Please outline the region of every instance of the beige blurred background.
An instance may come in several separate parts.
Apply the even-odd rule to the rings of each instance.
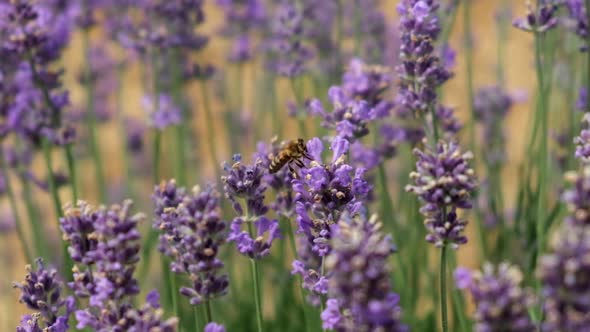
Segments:
[[[530,101],[534,96],[535,82],[532,47],[532,36],[510,27],[508,40],[505,45],[507,90],[524,92],[529,95],[528,101],[516,105],[509,114],[507,126],[509,153],[505,173],[506,202],[509,207],[514,198],[513,182],[516,176],[519,162],[526,157],[522,155],[525,141],[528,136],[527,128],[531,107]],[[476,87],[495,84],[495,73],[497,42],[496,27],[494,15],[503,1],[499,0],[473,1],[474,71],[474,82]],[[18,292],[10,287],[13,280],[22,280],[25,272],[20,247],[14,235],[0,235],[0,265],[2,273],[0,279],[0,331],[13,331],[21,314],[28,312],[24,305],[17,303]],[[456,107],[459,116],[465,123],[468,118],[465,60],[462,43],[463,34],[462,9],[460,7],[456,25],[451,38],[451,44],[458,54],[455,76],[444,88],[445,103]],[[116,126],[106,125],[99,137],[105,166],[106,177],[114,182],[119,181],[124,178],[120,145]],[[126,83],[122,86],[126,113],[143,116],[140,101],[143,94],[139,65],[133,65],[124,79]],[[80,104],[85,96],[72,76],[73,69],[77,71],[83,64],[81,44],[81,35],[77,33],[65,56],[64,64],[67,72],[66,86],[71,88],[73,102]],[[78,171],[82,198],[95,203],[97,198],[94,190],[87,190],[95,185],[92,170],[87,167],[90,161],[85,161]],[[201,56],[206,62],[213,63],[222,68],[226,45],[224,41],[213,36],[208,46]],[[189,90],[196,114],[194,123],[191,124],[203,140],[205,127],[203,109],[198,87]],[[208,2],[206,9],[208,20],[204,28],[208,32],[214,32],[221,24],[219,10]],[[477,266],[476,251],[471,245],[459,251],[460,265]],[[525,8],[524,1],[511,1],[513,5],[513,16],[523,15]],[[47,197],[38,200],[43,206],[47,218],[53,218],[53,211]],[[384,8],[394,19],[397,0],[384,1]],[[252,105],[252,80],[246,80],[243,85],[247,91],[246,104]],[[224,134],[222,118],[217,115],[214,131]],[[205,174],[213,175],[213,165],[209,161]],[[215,99],[214,110],[216,114],[221,109],[219,101]],[[228,159],[221,157],[229,155],[226,150],[218,154],[220,160]],[[146,186],[145,197],[149,199],[150,189]],[[295,124],[288,119],[284,119],[287,126]],[[55,221],[49,220],[45,224],[55,226]],[[247,70],[245,75],[252,75],[253,71]],[[469,227],[471,233],[474,228],[473,222]],[[61,195],[70,195],[64,189]],[[286,95],[283,100],[288,100],[292,96]],[[20,216],[26,216],[23,209]],[[63,163],[58,168],[65,169]],[[227,146],[220,142],[218,146]],[[552,113],[559,111],[552,109]]]

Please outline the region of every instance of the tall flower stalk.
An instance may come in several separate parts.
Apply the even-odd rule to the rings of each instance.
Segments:
[[[226,164],[224,168],[226,173],[222,178],[226,197],[232,202],[232,206],[237,215],[232,221],[228,238],[228,242],[234,242],[239,252],[250,259],[250,268],[252,276],[256,315],[257,330],[260,332],[264,330],[264,325],[260,282],[259,261],[270,254],[270,250],[274,240],[280,237],[279,221],[267,218],[268,207],[264,203],[264,196],[266,189],[263,179],[265,170],[261,167],[262,160],[256,160],[253,165],[246,165],[242,164],[240,155],[236,155],[231,166]],[[245,223],[247,227],[247,231],[241,229]]]

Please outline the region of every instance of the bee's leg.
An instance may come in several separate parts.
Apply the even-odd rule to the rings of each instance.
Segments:
[[[304,151],[302,154],[304,158],[308,159],[309,160],[313,160],[313,159],[309,154],[307,151]]]
[[[305,167],[305,166],[301,160],[298,159],[294,161],[297,166],[301,168]]]
[[[290,161],[288,164],[288,167],[293,177],[293,178],[297,179],[298,177],[297,173],[295,171],[292,166],[292,164]]]

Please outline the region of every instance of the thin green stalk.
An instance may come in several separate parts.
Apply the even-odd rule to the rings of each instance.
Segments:
[[[302,111],[300,108],[304,107],[301,94],[300,93],[299,89],[298,89],[294,78],[290,78],[289,80],[293,95],[294,95],[296,104],[297,111],[296,113],[296,117],[298,121],[299,129],[299,133],[304,137],[308,137],[307,129],[306,128],[304,118],[301,113]]]
[[[160,165],[161,143],[162,135],[161,131],[156,129],[154,133],[153,148],[153,158],[152,162],[153,168],[153,183],[157,185],[160,181]]]
[[[126,177],[124,181],[127,195],[132,198],[135,196],[133,192],[133,176],[134,174],[132,170],[129,156],[129,152],[126,139],[122,139],[121,142],[122,153],[123,159],[122,159],[124,170]],[[116,105],[118,113],[118,117],[119,133],[121,138],[126,138],[128,128],[126,128],[125,119],[123,108],[123,89],[119,88],[116,92]],[[118,86],[121,87],[123,83],[123,66],[119,65],[117,69],[117,76]]]
[[[471,0],[465,0],[464,3],[463,13],[464,25],[464,33],[463,40],[465,53],[466,73],[468,105],[470,116],[469,124],[470,130],[470,147],[472,152],[475,153],[475,113],[473,105],[474,100],[473,59],[472,30],[471,11]]]
[[[259,281],[258,274],[259,276],[258,267],[258,263],[256,259],[250,258],[250,266],[254,287],[254,294],[256,311],[257,331],[262,332],[263,330],[262,302],[261,302]],[[254,233],[252,225],[252,221],[247,221],[249,232],[253,237]],[[248,220],[248,218],[245,219]]]
[[[535,34],[535,61],[538,83],[538,96],[539,100],[537,104],[539,108],[539,113],[541,126],[540,145],[538,157],[539,157],[538,187],[537,191],[538,197],[536,216],[537,232],[537,241],[538,246],[537,258],[541,255],[544,249],[544,215],[547,196],[546,184],[548,169],[548,113],[545,95],[545,84],[543,63],[541,58],[543,50],[543,40],[544,34],[537,32]]]
[[[201,330],[200,328],[202,325],[199,313],[199,307],[195,305],[193,307],[193,317],[194,319],[195,329],[197,329],[197,331]]]
[[[217,157],[217,151],[218,151],[215,137],[214,128],[214,122],[209,98],[209,94],[205,80],[201,80],[199,84],[200,84],[201,97],[203,98],[203,103],[205,114],[205,118],[207,125],[207,144],[209,147],[210,158],[213,163],[213,167],[215,171],[215,175],[218,182],[219,182],[221,177],[220,170],[220,163]]]
[[[188,111],[183,102],[182,93],[183,95],[183,83],[182,74],[180,66],[181,62],[179,51],[174,49],[173,56],[173,64],[172,68],[175,79],[173,90],[176,105],[181,108],[181,121],[176,127],[176,177],[180,185],[186,185],[186,155],[187,151],[185,143],[189,129],[187,125],[189,122]]]
[[[447,247],[446,243],[441,247],[440,270],[440,296],[441,314],[442,332],[448,332],[448,327],[447,304],[446,274],[447,256]]]
[[[457,7],[458,9],[458,4],[459,0],[453,0],[452,8],[451,12],[446,15],[448,18],[444,23],[444,27],[440,37],[439,39],[440,41],[440,45],[444,45],[448,43],[451,33],[453,30],[456,22],[456,18],[458,13]]]
[[[5,189],[7,194],[14,219],[17,236],[21,245],[27,263],[33,263],[33,258],[30,251],[26,237],[22,228],[22,220],[21,220],[11,183],[6,170],[6,166],[4,162],[3,158],[0,158],[0,164],[2,175],[5,180]]]
[[[169,283],[167,283],[169,290],[170,294],[170,298],[172,302],[172,306],[174,314],[180,319],[182,319],[181,310],[180,312],[179,305],[178,296],[179,290],[178,285],[178,276],[177,274],[173,272],[169,274]],[[165,266],[169,268],[170,264],[165,264]]]
[[[211,300],[206,300],[205,303],[206,318],[206,322],[207,324],[213,321],[211,308],[210,301]]]
[[[40,257],[47,258],[50,252],[46,239],[44,226],[40,219],[34,203],[34,199],[31,190],[30,182],[22,176],[18,175],[23,189],[23,202],[24,200],[30,227],[32,233],[36,252],[36,256]]]
[[[87,114],[86,123],[88,131],[89,148],[93,159],[95,170],[95,174],[101,202],[106,203],[107,197],[107,192],[105,179],[104,175],[102,159],[96,133],[97,128],[95,106],[95,92],[94,81],[90,59],[90,38],[88,29],[84,29],[83,34],[83,41],[86,61],[85,68],[85,76],[86,100]]]
[[[72,203],[75,204],[77,203],[78,199],[77,180],[75,164],[73,153],[73,149],[72,144],[67,144],[64,151],[66,156],[67,164],[70,176],[70,180],[72,191]]]

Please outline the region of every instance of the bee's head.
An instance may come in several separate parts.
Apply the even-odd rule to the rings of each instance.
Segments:
[[[304,139],[300,138],[298,138],[297,141],[298,145],[304,147],[305,147],[305,143]]]

